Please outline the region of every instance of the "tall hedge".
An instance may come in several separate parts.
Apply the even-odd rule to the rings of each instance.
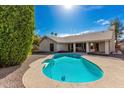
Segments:
[[[27,57],[31,49],[33,40],[34,30],[34,6],[0,6],[0,67],[10,66],[19,64],[23,62]]]

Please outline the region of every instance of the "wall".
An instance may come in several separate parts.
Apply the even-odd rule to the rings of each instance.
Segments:
[[[115,52],[115,39],[111,39],[113,40],[110,40],[110,52]]]
[[[120,48],[123,52],[124,50],[124,44],[123,42],[120,46]]]
[[[105,42],[100,42],[99,45],[99,52],[103,52],[104,54],[105,50]]]
[[[54,51],[57,51],[57,47],[56,44],[58,44],[54,41],[48,38],[44,38],[42,42],[40,44],[40,51],[42,51],[49,52],[50,50],[50,43],[53,43],[54,45]]]
[[[63,44],[57,43],[57,51],[68,51],[68,44]]]
[[[110,42],[109,41],[105,41],[105,54],[110,54]]]
[[[40,44],[40,51],[49,52],[50,50],[50,43],[53,43],[54,45],[54,52],[61,51],[68,51],[68,44],[65,44],[57,43],[54,41],[48,38],[44,38],[42,42]]]
[[[110,52],[115,52],[115,26],[114,25],[110,27],[112,28],[108,31],[112,31],[113,32],[112,39],[110,41]]]

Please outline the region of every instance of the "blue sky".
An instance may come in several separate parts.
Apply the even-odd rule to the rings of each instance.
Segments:
[[[109,21],[117,17],[121,20],[122,23],[124,23],[124,6],[94,6],[83,6],[85,5],[72,6],[71,8],[67,8],[63,5],[54,6],[52,5],[46,6],[41,5],[39,6],[35,6],[35,32],[41,36],[48,35],[50,35],[51,32],[55,32],[58,33],[59,36],[65,36],[69,35],[85,33],[97,31],[102,31],[107,30],[107,29],[109,25]]]

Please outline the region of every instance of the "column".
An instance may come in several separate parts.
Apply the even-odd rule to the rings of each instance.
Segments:
[[[73,43],[73,52],[76,52],[76,45],[77,44]]]
[[[90,52],[89,47],[89,42],[86,42],[86,53]]]
[[[109,54],[109,41],[105,41],[105,54]]]
[[[56,51],[60,51],[61,50],[58,43],[56,45]]]

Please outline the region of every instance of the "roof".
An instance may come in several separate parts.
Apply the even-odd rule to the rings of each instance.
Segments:
[[[81,42],[94,41],[100,41],[111,40],[112,38],[112,36],[113,32],[111,31],[104,31],[100,32],[96,32],[79,35],[77,35],[62,37],[54,37],[56,36],[52,37],[50,37],[46,36],[51,39],[52,39],[52,40],[57,42],[60,43],[68,43]]]

